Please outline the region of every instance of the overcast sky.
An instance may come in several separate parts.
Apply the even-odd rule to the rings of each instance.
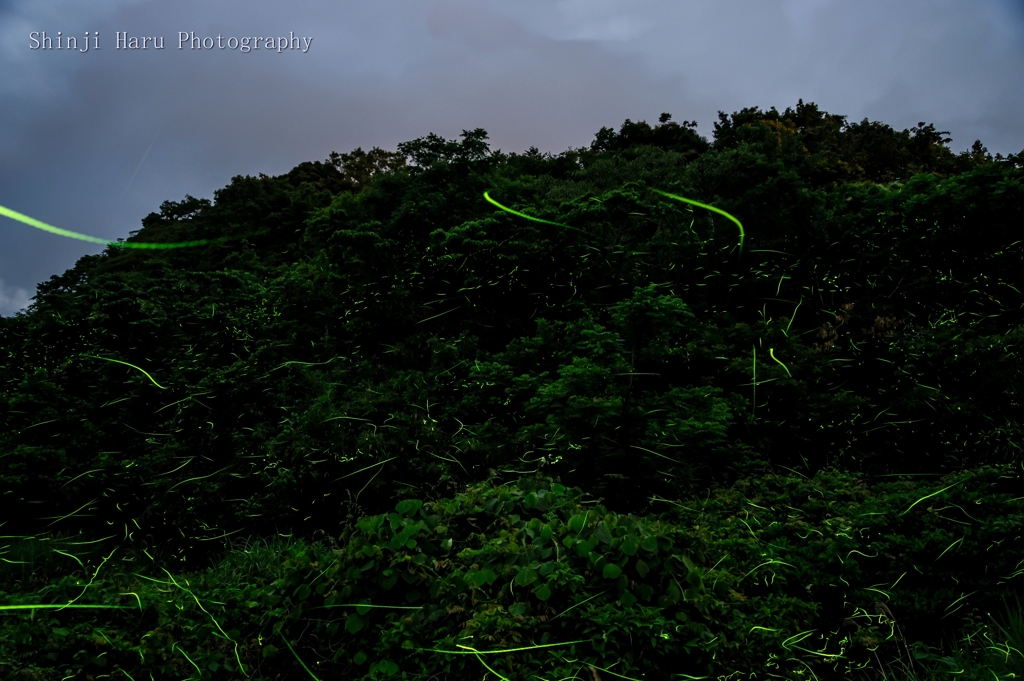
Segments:
[[[553,153],[588,145],[602,125],[617,129],[626,118],[654,123],[666,111],[677,121],[696,120],[709,141],[719,111],[795,107],[799,98],[856,122],[868,117],[903,131],[924,120],[949,133],[956,153],[980,139],[992,154],[1020,153],[1024,147],[1024,4],[1016,0],[418,0],[0,0],[0,205],[61,228],[110,240],[125,236],[164,201],[190,196],[210,198],[235,175],[283,174],[302,161],[324,160],[333,151],[386,149],[433,132],[455,140],[463,129],[485,128],[493,150],[522,152],[532,146]],[[103,245],[57,236],[0,216],[0,315],[10,315],[28,305],[38,283],[71,268],[80,256],[102,252]],[[117,49],[117,37],[163,37],[164,49]],[[243,52],[237,39],[260,37],[260,49]],[[268,50],[264,37],[300,37]],[[181,31],[199,39],[197,50],[188,41],[179,49]],[[78,50],[67,49],[66,36],[76,37]]]

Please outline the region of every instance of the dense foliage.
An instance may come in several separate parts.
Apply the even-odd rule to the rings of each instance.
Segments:
[[[466,631],[480,650],[578,641],[504,657],[505,678],[570,678],[584,663],[634,678],[761,669],[771,658],[797,659],[802,651],[780,645],[795,634],[815,629],[801,664],[771,662],[782,676],[813,665],[819,677],[844,647],[826,634],[886,599],[905,635],[932,644],[972,620],[963,612],[986,611],[1019,579],[1024,309],[1022,156],[992,158],[978,141],[971,152],[953,155],[943,134],[923,123],[903,133],[876,122],[849,123],[812,105],[720,115],[713,144],[664,114],[656,126],[626,121],[618,132],[603,127],[590,147],[555,155],[490,151],[485,130],[464,131],[459,141],[428,135],[392,151],[359,149],[278,176],[238,177],[209,199],[167,201],[127,244],[231,237],[215,245],[167,250],[109,248],[42,284],[28,313],[0,319],[0,484],[4,534],[15,539],[0,593],[8,604],[65,603],[91,574],[89,602],[124,605],[150,594],[143,613],[13,613],[0,621],[0,664],[64,673],[98,663],[103,645],[87,625],[105,617],[110,659],[126,672],[157,669],[140,662],[138,629],[162,645],[162,673],[191,673],[169,641],[202,642],[203,676],[265,664],[262,678],[282,678],[302,659],[323,658],[321,679],[481,673],[486,656],[433,654],[415,649],[452,650]],[[216,619],[130,576],[144,570],[169,584],[185,573],[205,576],[195,590],[222,606]],[[291,538],[264,563],[265,574],[242,574],[233,568],[241,539]],[[419,608],[409,617],[348,609],[340,620],[309,619],[306,610],[342,602]],[[27,572],[11,559],[58,534],[68,544]],[[720,215],[651,190],[703,201],[740,219],[743,231]]]

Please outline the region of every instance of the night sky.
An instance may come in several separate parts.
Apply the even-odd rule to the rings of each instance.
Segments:
[[[210,197],[236,175],[283,174],[302,161],[325,160],[332,151],[387,149],[434,132],[450,140],[479,126],[487,130],[492,150],[523,152],[531,146],[554,153],[588,145],[602,125],[618,129],[625,119],[655,122],[666,111],[678,122],[697,120],[699,133],[711,140],[718,111],[795,107],[799,98],[854,123],[866,118],[903,130],[925,121],[950,134],[952,151],[965,151],[979,138],[993,155],[1024,151],[1024,3],[1019,0],[743,0],[377,0],[356,2],[340,0],[0,0],[0,205],[61,228],[110,240],[125,237],[165,200]],[[57,236],[0,216],[0,315],[10,315],[29,304],[37,286],[103,245]],[[163,38],[165,49],[117,49],[117,36]],[[79,49],[57,49],[57,32],[77,39]],[[258,36],[260,49],[243,52],[239,40]],[[182,32],[198,39],[198,49],[178,42]],[[52,50],[32,40],[32,32],[51,38]]]

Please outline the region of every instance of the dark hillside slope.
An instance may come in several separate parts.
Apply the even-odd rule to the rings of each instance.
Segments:
[[[385,512],[401,497],[437,498],[491,477],[508,481],[540,470],[587,491],[621,513],[651,512],[653,498],[685,499],[774,465],[812,473],[830,466],[871,474],[942,473],[1021,457],[1022,244],[1018,230],[1024,219],[1021,157],[993,158],[976,142],[973,153],[954,155],[931,125],[899,133],[880,123],[852,124],[801,102],[795,110],[722,114],[713,144],[668,119],[601,130],[591,148],[557,154],[491,152],[480,128],[452,142],[433,135],[400,145],[396,152],[357,150],[274,177],[237,177],[210,200],[166,201],[128,241],[144,243],[232,237],[216,245],[166,250],[108,249],[41,285],[28,313],[0,320],[0,455],[7,535],[78,532],[133,551],[159,546],[167,560],[202,566],[232,538],[292,532],[303,538],[334,534],[353,516]],[[710,204],[741,220],[745,234],[723,216],[656,193],[653,188]],[[485,190],[496,203],[547,223],[507,213],[483,198]]]

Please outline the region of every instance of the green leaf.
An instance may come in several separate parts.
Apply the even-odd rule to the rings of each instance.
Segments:
[[[516,602],[511,605],[508,609],[509,614],[515,616],[519,616],[524,614],[527,610],[527,604],[520,602]]]
[[[273,645],[269,644],[262,647],[262,656],[267,659],[274,658],[278,652],[278,648]]]
[[[633,537],[625,537],[623,540],[619,548],[625,554],[629,556],[635,555],[639,547],[639,542]]]
[[[538,599],[542,601],[546,601],[551,596],[552,592],[550,588],[547,584],[543,584],[534,592]]]
[[[673,580],[669,584],[666,594],[672,603],[676,603],[682,597],[682,593]]]
[[[301,601],[306,600],[309,596],[311,591],[309,586],[305,584],[302,584],[297,587],[293,593],[293,596],[296,600]]]
[[[356,612],[360,615],[364,615],[369,612],[371,608],[369,604],[357,604],[356,607]]]
[[[566,488],[563,484],[555,483],[551,485],[551,491],[553,495],[560,495],[564,494]]]
[[[538,571],[541,576],[546,576],[553,572],[556,567],[556,563],[554,561],[550,561],[544,563],[540,565]]]
[[[605,578],[612,579],[618,578],[622,573],[621,569],[618,565],[608,562],[610,563],[605,564],[603,570],[603,575]]]
[[[479,588],[484,585],[489,584],[496,580],[497,577],[493,570],[487,569],[482,570],[471,570],[467,572],[464,578],[466,582],[474,588]]]
[[[369,534],[377,530],[384,523],[385,516],[381,515],[373,516],[360,519],[357,524],[360,530],[366,534]]]
[[[658,543],[656,537],[652,536],[647,536],[642,539],[640,545],[645,551],[652,553],[657,553]]]
[[[582,530],[585,525],[586,519],[586,514],[576,514],[570,518],[567,524],[569,530],[573,532],[578,532]]]
[[[532,508],[536,506],[538,502],[538,496],[535,492],[531,492],[524,497],[523,503],[526,508]]]
[[[364,628],[365,624],[364,620],[356,614],[351,614],[346,618],[345,627],[350,634],[355,634]]]
[[[586,557],[594,550],[595,544],[586,540],[577,542],[576,547],[577,552],[580,557]]]
[[[654,590],[652,586],[648,584],[642,584],[637,587],[640,597],[646,601],[650,601],[654,594]]]
[[[593,537],[605,544],[610,544],[612,537],[606,523],[602,522],[594,529]]]
[[[618,600],[619,600],[624,608],[630,608],[637,602],[637,598],[632,595],[629,591],[624,591]]]
[[[409,499],[399,502],[396,506],[396,511],[402,515],[408,516],[419,510],[422,506],[422,501],[415,499]]]
[[[358,665],[362,665],[367,659],[367,655],[363,651],[359,651],[353,656],[353,660],[354,664]]]
[[[641,559],[636,560],[636,568],[641,578],[645,578],[649,572],[649,567],[647,563]]]
[[[515,583],[520,586],[527,586],[537,581],[538,577],[537,572],[531,568],[527,568],[519,571],[515,579]]]

